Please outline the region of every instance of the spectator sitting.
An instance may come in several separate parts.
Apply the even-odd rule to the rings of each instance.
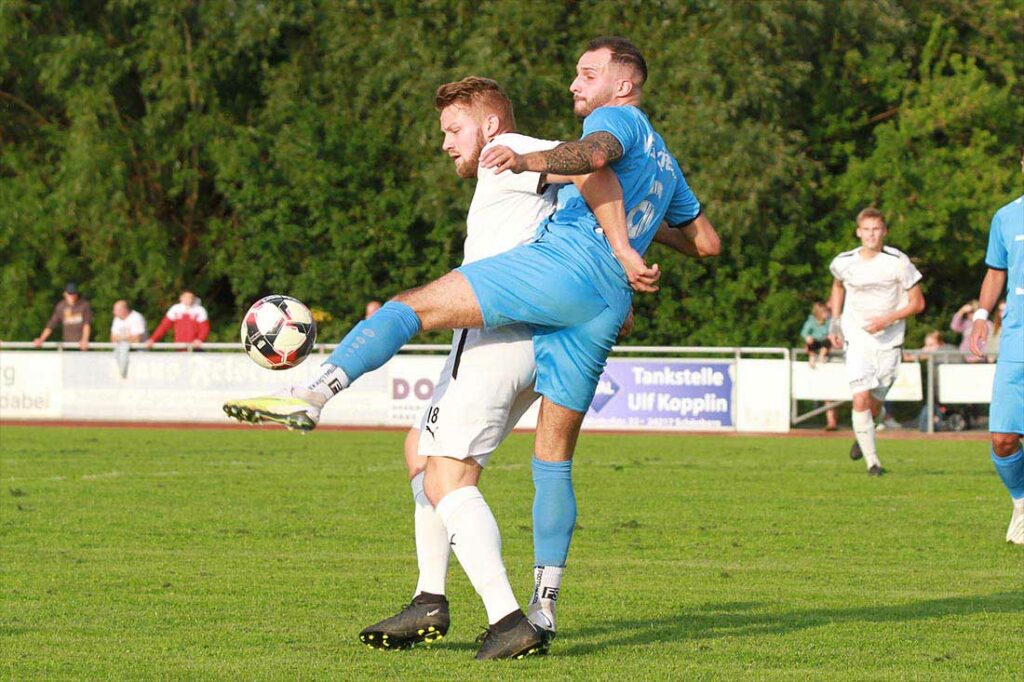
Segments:
[[[198,348],[208,338],[210,330],[207,312],[193,292],[185,290],[181,295],[178,303],[171,306],[163,319],[146,343],[147,348],[151,348],[173,326],[175,343],[189,343]]]
[[[138,311],[132,310],[126,300],[119,300],[114,303],[113,310],[113,319],[110,332],[110,340],[115,343],[125,342],[130,343],[140,343],[145,337],[145,319]]]
[[[813,302],[812,311],[801,328],[801,332],[808,354],[809,367],[814,368],[817,361],[825,361],[831,347],[831,343],[828,339],[828,332],[831,319],[827,306],[820,302]],[[837,429],[837,414],[835,409],[827,409],[826,413],[826,431],[833,431]]]
[[[986,359],[980,356],[973,355],[970,349],[970,338],[973,326],[972,315],[978,308],[978,300],[974,300],[963,305],[954,315],[950,324],[950,329],[955,332],[962,334],[962,339],[959,345],[960,351],[964,354],[966,362],[982,362]],[[993,325],[991,321],[987,321],[989,334],[990,338],[993,331]]]
[[[813,302],[812,311],[804,323],[800,333],[804,340],[808,355],[808,361],[811,368],[815,367],[816,360],[825,361],[831,347],[828,337],[828,332],[831,319],[827,306],[820,302]]]
[[[365,308],[365,312],[364,319],[368,319],[380,309],[382,305],[379,301],[375,300],[371,300],[366,304]]]
[[[66,286],[63,293],[63,299],[55,305],[52,314],[40,336],[33,341],[33,345],[38,348],[48,339],[58,324],[62,325],[62,338],[65,343],[78,342],[81,350],[87,350],[90,336],[93,314],[89,301],[81,297],[79,290],[74,282],[69,282]]]

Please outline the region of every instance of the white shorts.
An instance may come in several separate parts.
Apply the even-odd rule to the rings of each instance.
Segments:
[[[539,397],[534,388],[536,373],[532,334],[528,328],[519,324],[488,330],[478,329],[456,330],[453,337],[453,345],[435,389],[431,403],[420,420],[419,455],[424,456],[445,456],[459,459],[474,458],[482,467],[526,411]]]
[[[852,392],[857,393],[867,391],[877,400],[882,401],[895,381],[901,360],[902,348],[882,349],[849,342],[846,346],[845,363],[847,375]]]

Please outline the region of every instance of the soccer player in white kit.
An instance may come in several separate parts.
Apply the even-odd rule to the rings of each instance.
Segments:
[[[884,472],[876,450],[874,419],[896,377],[900,363],[905,330],[905,319],[924,310],[925,301],[919,286],[922,275],[904,253],[884,244],[888,229],[883,214],[875,208],[867,208],[858,213],[856,235],[862,241],[859,248],[839,254],[831,261],[830,270],[834,278],[829,302],[833,320],[829,336],[834,346],[839,347],[845,343],[845,365],[853,397],[852,423],[856,439],[849,455],[853,459],[864,458],[870,476],[879,476]]]
[[[475,551],[468,543],[459,544],[451,524],[488,524],[495,541],[500,542],[497,525],[482,499],[473,510],[459,509],[447,525],[425,494],[423,480],[427,456],[441,456],[475,460],[477,478],[493,453],[530,406],[540,397],[534,390],[536,367],[531,328],[519,324],[491,329],[455,330],[452,346],[431,403],[407,437],[405,453],[415,505],[414,525],[419,575],[412,602],[395,615],[361,631],[360,640],[373,648],[398,649],[442,638],[450,624],[445,584],[452,544],[462,562],[494,564],[472,570],[474,576],[491,574],[492,580],[474,580],[474,586],[485,601],[491,623],[510,608],[505,568],[491,553]],[[492,256],[534,239],[539,224],[556,209],[556,184],[568,182],[571,178],[538,173],[502,174],[477,166],[481,152],[496,143],[522,153],[553,148],[560,142],[536,139],[515,133],[512,105],[498,84],[487,79],[471,77],[439,87],[435,100],[445,137],[443,149],[453,159],[458,176],[478,179],[468,215],[463,264]],[[528,617],[545,632],[545,645],[554,636],[555,606],[562,567],[538,567]],[[719,240],[708,222],[681,230],[662,225],[656,240],[686,255],[701,257],[717,254]]]

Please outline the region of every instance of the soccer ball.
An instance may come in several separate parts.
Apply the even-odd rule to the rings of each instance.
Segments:
[[[316,340],[316,326],[310,311],[303,303],[292,297],[281,295],[271,295],[263,298],[252,305],[244,317],[241,326],[241,341],[246,354],[261,367],[273,370],[284,370],[298,365],[308,356]]]

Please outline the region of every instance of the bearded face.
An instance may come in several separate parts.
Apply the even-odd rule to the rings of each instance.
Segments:
[[[441,129],[444,134],[442,148],[454,162],[456,173],[463,178],[476,178],[480,154],[485,144],[484,132],[473,111],[462,105],[454,104],[442,110],[440,118]]]
[[[586,117],[596,109],[607,104],[613,99],[617,83],[621,78],[620,68],[612,62],[610,50],[603,48],[598,50],[584,53],[577,62],[577,74],[570,87],[573,98],[574,113],[580,117]]]

